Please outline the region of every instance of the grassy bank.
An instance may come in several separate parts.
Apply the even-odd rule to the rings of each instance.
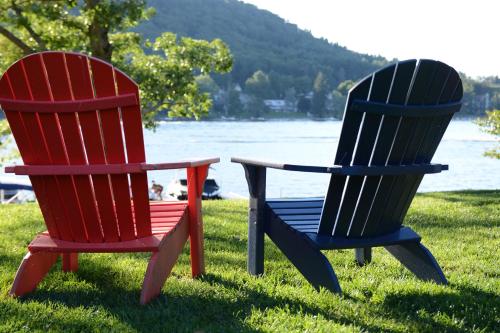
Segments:
[[[207,275],[191,281],[187,247],[166,284],[160,297],[145,307],[139,306],[139,295],[148,257],[144,254],[82,254],[78,273],[61,273],[59,264],[51,271],[35,293],[21,300],[7,296],[18,265],[26,251],[26,246],[36,233],[44,229],[38,207],[34,204],[0,206],[0,332],[30,331],[141,332],[276,332],[349,332],[354,331],[439,332],[454,331],[489,332],[500,331],[500,267],[498,258],[500,245],[500,191],[424,193],[416,198],[405,221],[422,235],[425,244],[434,253],[451,285],[441,286],[419,281],[383,249],[374,249],[373,263],[361,268],[355,265],[352,251],[327,251],[344,291],[343,297],[326,291],[316,292],[270,241],[266,240],[266,272],[262,278],[250,277],[245,270],[247,201],[226,201],[204,202]]]

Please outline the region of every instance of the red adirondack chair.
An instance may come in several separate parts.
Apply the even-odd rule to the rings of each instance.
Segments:
[[[204,272],[203,233],[201,210],[201,196],[209,165],[218,162],[218,158],[190,160],[171,163],[146,164],[139,100],[138,87],[129,77],[106,62],[82,54],[59,52],[42,52],[25,57],[11,66],[0,79],[0,104],[5,113],[25,165],[6,167],[6,172],[29,176],[44,218],[47,230],[37,236],[28,246],[29,251],[19,267],[10,294],[20,296],[33,291],[62,254],[62,271],[76,271],[78,267],[78,253],[152,252],[142,287],[140,302],[144,304],[159,294],[189,235],[193,278]],[[187,168],[188,200],[176,202],[149,202],[146,170]]]

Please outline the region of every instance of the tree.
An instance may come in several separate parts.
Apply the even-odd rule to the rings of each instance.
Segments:
[[[311,109],[311,103],[310,99],[306,98],[305,96],[301,96],[298,101],[297,106],[298,111],[302,113],[306,113],[310,111]]]
[[[500,110],[494,110],[490,111],[486,111],[486,118],[481,118],[476,121],[481,127],[483,131],[491,134],[500,138]],[[500,159],[500,146],[497,146],[485,152],[485,155],[494,158]]]
[[[349,91],[355,84],[355,82],[351,80],[345,80],[338,85],[336,90],[344,96],[347,96]]]
[[[245,85],[245,91],[250,94],[260,99],[268,99],[271,95],[271,87],[269,77],[262,71],[258,69],[251,77],[246,80]]]
[[[242,102],[241,104],[240,95],[240,91],[236,90],[232,86],[227,93],[228,102],[227,105],[227,115],[234,116],[235,116],[242,113],[244,108]]]
[[[200,91],[204,93],[208,93],[213,96],[213,95],[217,94],[220,90],[220,88],[214,80],[207,74],[203,74],[205,75],[200,75],[195,77],[196,84],[198,85]]]
[[[226,45],[219,39],[209,41],[186,38],[177,38],[176,34],[165,32],[153,41],[143,40],[141,35],[130,30],[142,21],[150,19],[155,13],[154,8],[146,8],[146,0],[50,0],[44,1],[26,0],[22,1],[0,0],[0,69],[4,70],[8,65],[21,56],[44,50],[67,50],[84,52],[110,62],[128,74],[139,84],[144,121],[147,127],[155,127],[156,116],[160,110],[167,110],[170,116],[193,117],[198,118],[210,110],[211,102],[208,94],[200,92],[194,75],[212,72],[226,73],[232,68],[232,57]]]
[[[316,117],[320,117],[320,118],[325,116],[326,106],[326,98],[328,86],[327,81],[323,73],[319,72],[316,77],[313,87],[313,91],[314,93],[312,101],[312,114]]]

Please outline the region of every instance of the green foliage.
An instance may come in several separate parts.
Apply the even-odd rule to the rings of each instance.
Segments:
[[[195,79],[196,74],[206,75],[211,72],[222,73],[228,72],[232,66],[232,57],[226,45],[219,38],[211,41],[197,40],[185,37],[179,38],[174,34],[161,31],[154,40],[143,40],[140,34],[129,31],[143,21],[150,19],[155,13],[154,9],[146,7],[146,0],[94,0],[76,1],[72,0],[58,1],[20,1],[0,0],[0,22],[0,46],[8,46],[6,50],[2,49],[0,64],[3,70],[20,55],[42,50],[69,50],[85,52],[111,62],[129,75],[139,84],[145,124],[149,127],[154,127],[157,114],[163,110],[167,110],[168,115],[178,117],[199,117],[207,113],[211,106],[210,96],[200,91]]]
[[[271,86],[270,93],[271,98],[283,98],[285,91],[293,86],[298,94],[311,92],[315,76],[322,71],[332,86],[336,86],[341,82],[347,79],[357,80],[387,63],[387,59],[357,53],[323,39],[314,38],[311,33],[303,30],[272,13],[257,9],[255,6],[234,0],[151,0],[147,3],[157,9],[157,16],[134,29],[151,38],[158,36],[161,31],[173,31],[182,36],[206,39],[221,38],[228,44],[235,58],[234,67],[230,75],[213,77],[222,88],[229,81],[239,84],[243,87],[246,80],[259,70],[268,74]]]
[[[326,78],[322,72],[319,72],[314,80],[313,91],[314,92],[312,102],[312,112],[315,117],[324,117],[326,113],[326,98],[328,87],[328,83]]]
[[[203,74],[195,77],[196,84],[198,85],[200,92],[207,93],[214,95],[219,92],[220,88],[214,80],[207,74]]]
[[[269,76],[262,71],[258,70],[249,78],[245,82],[245,92],[246,92],[260,99],[266,99],[271,97],[270,92],[270,83]]]
[[[233,88],[231,88],[228,93],[227,115],[232,116],[237,116],[241,115],[244,111],[244,107],[240,100],[240,92]]]
[[[486,117],[477,119],[476,122],[481,126],[482,130],[497,137],[500,141],[500,110],[486,111]],[[500,159],[500,146],[497,145],[496,147],[492,149],[485,152],[485,156],[488,156],[494,158]]]
[[[345,96],[347,96],[350,89],[357,83],[351,80],[347,80],[342,82],[338,85],[336,90],[340,93]]]
[[[498,278],[498,249],[500,245],[500,191],[465,191],[461,192],[431,193],[417,195],[404,222],[422,235],[424,245],[430,249],[443,269],[450,283],[446,287],[419,280],[382,248],[374,248],[373,262],[363,267],[357,267],[352,250],[324,251],[339,279],[344,293],[341,297],[325,290],[315,291],[271,241],[265,240],[265,275],[253,278],[246,271],[247,224],[248,200],[203,201],[207,273],[197,279],[191,279],[189,245],[185,248],[158,298],[145,307],[139,305],[140,290],[150,253],[81,254],[78,273],[63,273],[59,262],[34,292],[20,300],[7,296],[18,266],[27,250],[26,246],[36,234],[44,230],[41,213],[35,204],[15,205],[1,205],[0,213],[0,332],[288,332],[499,332],[500,282]]]

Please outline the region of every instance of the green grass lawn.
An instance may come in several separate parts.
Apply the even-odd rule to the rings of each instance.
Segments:
[[[382,248],[374,249],[372,264],[360,268],[356,266],[352,250],[326,252],[340,280],[344,294],[339,296],[324,290],[316,292],[270,241],[265,242],[265,275],[259,279],[246,274],[246,201],[226,201],[204,202],[205,241],[207,274],[195,281],[190,278],[188,248],[185,249],[159,297],[146,306],[139,306],[139,294],[149,255],[143,254],[85,254],[80,256],[80,270],[76,273],[62,273],[59,264],[52,270],[34,293],[22,299],[13,299],[7,296],[17,268],[26,251],[26,247],[36,233],[45,229],[36,204],[0,206],[0,332],[28,331],[137,332],[358,332],[394,331],[399,332],[500,332],[500,191],[424,193],[415,199],[405,222],[422,235],[424,244],[432,251],[450,283],[447,287],[417,280]]]

